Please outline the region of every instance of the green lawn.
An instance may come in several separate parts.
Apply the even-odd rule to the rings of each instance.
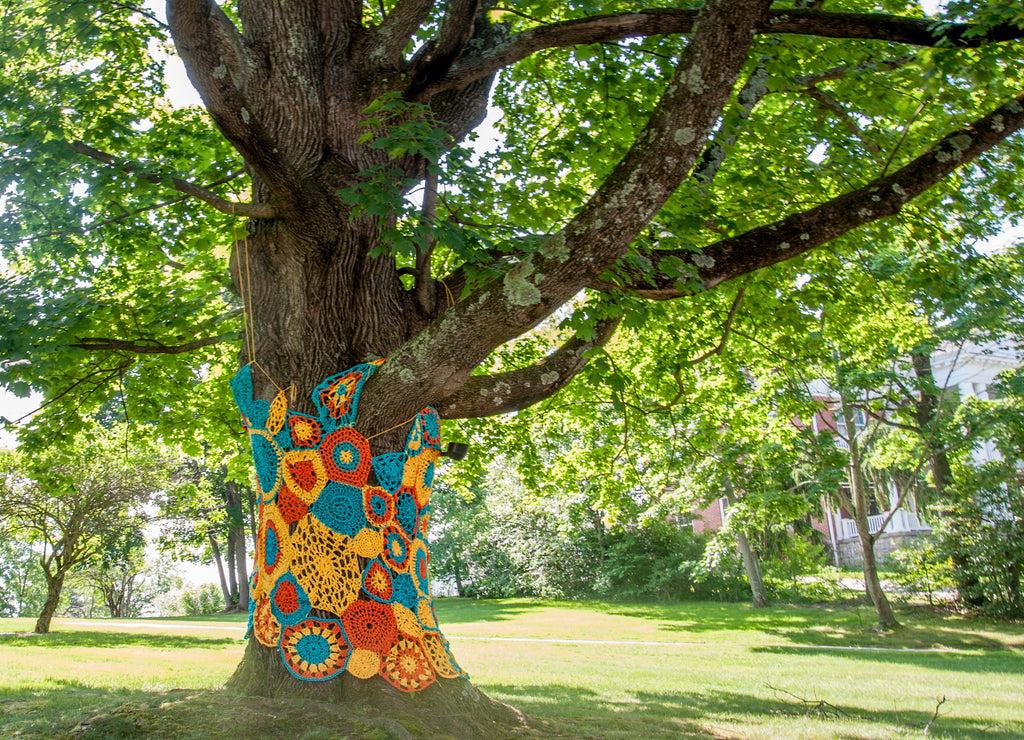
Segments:
[[[440,599],[437,613],[459,661],[483,691],[549,723],[552,731],[570,737],[625,738],[920,738],[940,699],[946,698],[928,732],[930,738],[1024,738],[1024,626],[982,622],[906,608],[899,614],[906,627],[884,636],[871,631],[873,611],[863,608],[779,607],[757,611],[743,605],[702,603],[674,605],[574,604],[520,600],[480,601]],[[201,620],[117,621],[55,620],[54,633],[44,636],[12,634],[31,629],[33,620],[0,620],[0,690],[0,737],[54,738],[91,715],[125,703],[160,705],[222,685],[241,655],[244,619],[234,616]]]

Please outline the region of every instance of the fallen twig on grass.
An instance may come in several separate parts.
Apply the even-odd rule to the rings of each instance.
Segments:
[[[803,716],[807,717],[816,716],[820,719],[830,719],[851,718],[850,714],[839,707],[824,700],[805,698],[766,683],[767,688],[774,692],[784,694],[797,700],[796,706],[803,706],[803,712],[783,712],[792,716]]]
[[[933,723],[937,720],[940,708],[946,701],[946,697],[942,696],[937,702],[932,718],[927,722],[923,729],[923,734],[927,737]]]

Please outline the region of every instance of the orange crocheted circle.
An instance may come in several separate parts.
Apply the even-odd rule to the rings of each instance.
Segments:
[[[379,528],[385,527],[393,521],[396,511],[394,495],[385,489],[371,486],[363,488],[364,511],[367,521],[373,526]]]
[[[343,427],[332,432],[325,438],[320,449],[324,467],[331,480],[359,487],[365,486],[371,467],[371,454],[368,440],[351,427]]]
[[[401,691],[406,692],[418,691],[435,681],[435,671],[417,640],[403,637],[389,650],[381,665],[381,675],[390,683]]]
[[[281,627],[276,618],[271,612],[269,599],[263,598],[258,601],[253,616],[253,633],[259,643],[268,647],[277,647],[281,633]]]
[[[297,447],[306,448],[317,448],[321,442],[323,431],[320,422],[316,418],[294,413],[290,413],[287,418],[287,422],[292,443]]]
[[[348,414],[352,406],[352,401],[358,387],[358,383],[363,377],[363,371],[354,370],[343,375],[332,382],[320,392],[320,401],[330,418],[339,419]]]
[[[283,458],[281,466],[283,473],[284,483],[308,505],[314,504],[328,481],[327,475],[317,450],[297,450],[286,453]]]
[[[388,604],[373,601],[359,600],[350,605],[342,616],[342,622],[347,636],[353,647],[370,650],[379,653],[386,653],[394,643],[398,636],[396,620],[391,608]]]
[[[286,485],[282,485],[278,492],[276,503],[285,522],[290,524],[297,521],[307,514],[309,508],[304,501],[299,497]]]

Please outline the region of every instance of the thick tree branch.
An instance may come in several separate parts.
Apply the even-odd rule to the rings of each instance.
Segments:
[[[371,434],[391,425],[386,420],[409,417],[423,401],[441,405],[467,382],[473,369],[496,347],[535,326],[625,254],[632,240],[660,209],[693,167],[708,133],[728,99],[749,52],[755,23],[765,15],[772,0],[710,0],[704,8],[693,40],[681,57],[677,69],[641,135],[602,185],[566,227],[498,276],[483,281],[427,328],[396,351],[365,387],[360,428]],[[389,397],[385,389],[394,384],[408,383],[410,378],[416,378],[419,394],[415,400]]]
[[[692,32],[697,11],[688,9],[649,9],[637,12],[577,19],[539,26],[517,33],[501,44],[490,47],[480,54],[467,57],[457,62],[446,76],[429,86],[424,92],[426,97],[445,89],[458,89],[475,80],[515,63],[542,49],[621,40],[626,38],[668,34],[687,34]],[[994,26],[977,35],[970,35],[977,27],[971,24],[937,24],[934,20],[878,14],[833,13],[811,10],[774,10],[765,22],[757,24],[755,32],[759,34],[795,34],[837,38],[880,40],[926,47],[946,46],[975,47],[990,43],[1024,38],[1024,28],[1008,24]]]
[[[241,35],[214,0],[167,0],[168,21],[172,36],[189,78],[217,126],[271,190],[276,200],[290,207],[297,207],[302,195],[299,180],[278,153],[278,147],[247,105],[242,93],[242,78],[249,64]]]
[[[474,19],[479,7],[479,0],[451,0],[446,4],[446,8],[436,41],[417,59],[413,85],[410,90],[410,94],[413,98],[419,90],[433,82],[444,77],[462,52],[473,33]]]
[[[381,56],[397,68],[400,64],[403,52],[413,35],[427,19],[434,4],[433,0],[398,0],[392,10],[374,32],[375,40]]]
[[[588,339],[574,337],[549,356],[529,367],[498,374],[471,377],[459,391],[446,399],[437,409],[442,418],[467,418],[495,415],[523,409],[552,396],[568,384],[587,363],[586,353],[592,348],[603,346],[613,335],[619,323],[620,317],[599,321],[592,337]]]
[[[110,338],[86,337],[71,343],[72,347],[93,351],[112,351],[129,352],[137,354],[181,354],[212,345],[227,341],[233,341],[238,339],[238,332],[228,332],[215,336],[202,338],[180,345],[168,345],[153,339],[142,338],[134,340],[122,340]]]
[[[793,214],[781,220],[713,244],[704,249],[695,270],[703,289],[713,288],[725,281],[786,260],[811,250],[865,224],[898,213],[907,202],[924,192],[955,170],[973,160],[1024,127],[1024,95],[1010,101],[970,125],[946,135],[937,144],[893,174],[873,180],[862,187],[808,210]],[[678,288],[672,278],[656,276],[652,279],[640,278],[631,288],[647,299],[663,299],[679,297],[689,293]],[[658,252],[662,257],[673,254],[683,260],[692,259],[691,252]],[[593,283],[590,287],[603,290],[610,287],[603,283]]]
[[[710,183],[715,177],[725,159],[726,150],[734,145],[754,109],[768,92],[767,80],[768,74],[766,67],[767,57],[762,57],[754,71],[744,84],[737,97],[737,102],[724,118],[721,126],[702,154],[698,165],[692,175],[700,183]]]
[[[119,158],[92,147],[79,140],[70,144],[73,151],[117,168],[146,182],[164,185],[187,195],[201,200],[222,213],[263,219],[275,217],[275,208],[269,203],[256,204],[232,202],[204,188],[179,178],[162,176],[149,171],[140,163]]]
[[[471,131],[481,124],[487,115],[490,97],[490,91],[495,75],[492,73],[473,80],[459,90],[451,89],[430,97],[429,102],[433,115],[455,141],[459,142]],[[510,30],[507,23],[489,23],[480,21],[472,25],[472,36],[468,45],[478,48],[489,48],[502,43],[507,39]],[[410,100],[427,100],[422,94],[425,87],[415,80],[422,79],[419,74],[405,94]],[[430,70],[426,70],[425,75],[435,74]]]

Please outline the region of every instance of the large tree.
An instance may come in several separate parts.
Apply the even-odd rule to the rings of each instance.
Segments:
[[[440,451],[432,408],[443,418],[479,417],[522,409],[562,389],[623,321],[643,321],[645,301],[684,298],[819,247],[880,218],[917,219],[942,204],[945,219],[977,206],[989,217],[1016,209],[1008,176],[1019,156],[1022,10],[1007,3],[950,3],[943,18],[927,18],[916,2],[773,3],[769,0],[723,0],[637,10],[632,3],[470,2],[307,0],[216,3],[211,0],[168,0],[166,27],[212,122],[162,106],[147,44],[165,28],[142,7],[97,1],[55,5],[33,0],[4,10],[4,48],[23,57],[17,70],[4,68],[5,224],[14,273],[5,280],[5,324],[32,328],[3,337],[8,362],[3,377],[22,391],[32,378],[50,399],[81,401],[38,417],[37,428],[73,421],[83,400],[111,383],[135,418],[173,418],[169,430],[189,430],[217,394],[198,379],[218,377],[244,305],[246,347],[236,391],[252,441],[265,504],[256,564],[269,573],[253,581],[257,630],[233,683],[250,691],[391,702],[387,680],[457,714],[480,701],[448,659],[421,583],[408,584],[426,565],[425,528],[432,466]],[[547,356],[521,365],[504,347],[557,312],[564,321]],[[505,150],[475,155],[463,148],[494,102],[504,111]],[[218,272],[217,260],[230,245],[230,287]],[[375,520],[358,530],[347,515]]]

